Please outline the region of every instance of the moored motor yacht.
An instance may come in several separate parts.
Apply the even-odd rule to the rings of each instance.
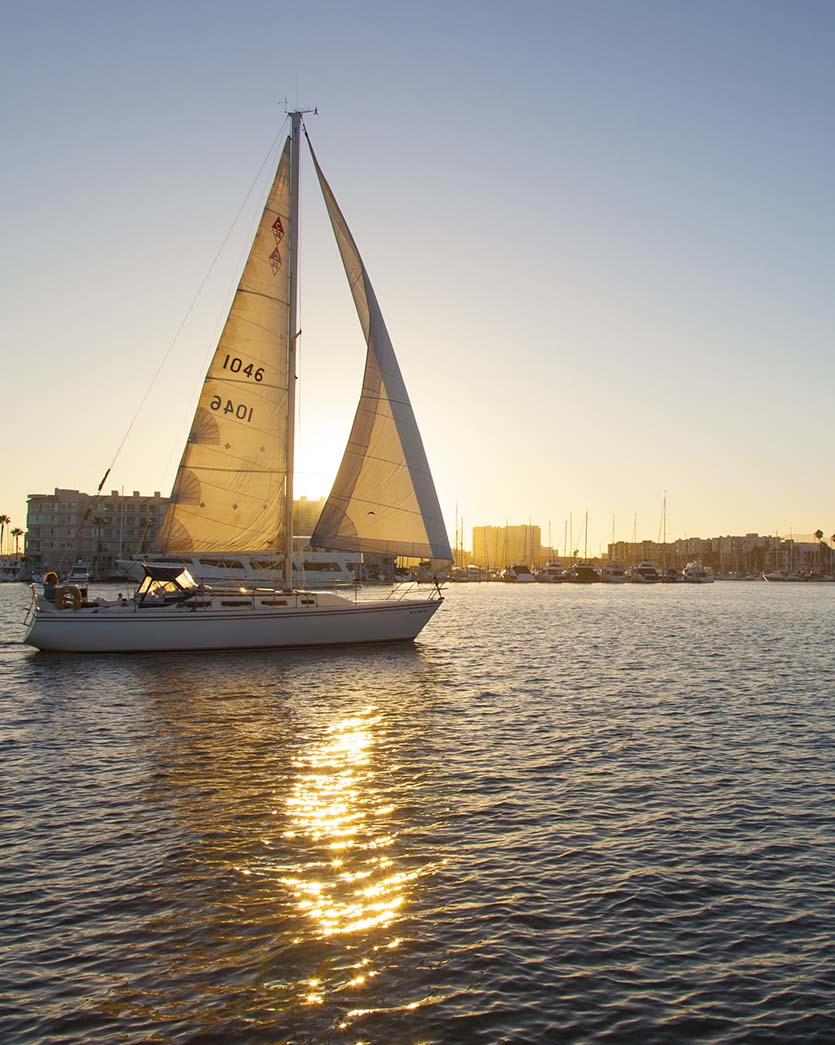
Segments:
[[[568,579],[562,563],[558,558],[550,560],[536,572],[536,580],[540,583],[561,583]]]
[[[714,579],[713,573],[699,561],[693,561],[686,564],[684,571],[684,580],[688,583],[697,583],[702,584],[709,583],[713,583]]]
[[[117,567],[129,578],[139,583],[144,576],[144,563],[149,562],[166,566],[180,566],[188,571],[194,579],[207,585],[246,584],[258,583],[270,585],[281,582],[284,570],[283,556],[277,555],[226,553],[185,555],[163,555],[132,559],[117,559]],[[293,553],[293,583],[307,589],[317,589],[350,586],[358,582],[363,555],[333,551],[309,549]]]
[[[22,564],[15,560],[5,560],[0,560],[0,583],[20,581],[23,577],[23,573]]]
[[[620,562],[612,561],[604,564],[601,569],[600,574],[600,580],[604,583],[625,583],[628,579],[625,567]]]
[[[643,560],[630,569],[630,580],[634,583],[657,583],[661,580],[655,563],[649,560]]]
[[[536,581],[536,577],[532,572],[527,564],[511,564],[501,572],[500,576],[502,581],[514,583],[531,583]]]
[[[598,571],[590,561],[581,561],[572,565],[567,572],[567,580],[572,583],[579,583],[586,584],[599,582],[601,577]]]
[[[85,563],[79,561],[70,566],[68,570],[62,571],[66,582],[70,584],[85,585],[91,580],[91,572],[89,568]]]

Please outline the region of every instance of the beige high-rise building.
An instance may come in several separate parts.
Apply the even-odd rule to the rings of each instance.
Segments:
[[[485,569],[501,569],[513,563],[524,563],[534,565],[544,560],[541,545],[541,527],[528,524],[524,525],[498,527],[490,526],[474,527],[472,531],[472,556],[473,562]]]

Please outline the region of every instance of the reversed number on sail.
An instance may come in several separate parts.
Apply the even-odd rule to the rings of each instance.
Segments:
[[[264,367],[255,368],[253,363],[249,363],[245,364],[241,358],[231,356],[227,354],[223,365],[223,369],[227,369],[234,373],[240,373],[252,378],[257,382],[262,382],[264,374]]]
[[[228,415],[232,415],[241,421],[251,422],[253,415],[253,408],[242,403],[236,404],[229,400],[223,401],[222,397],[218,395],[214,395],[211,400],[209,405],[212,410],[216,411],[220,411]]]

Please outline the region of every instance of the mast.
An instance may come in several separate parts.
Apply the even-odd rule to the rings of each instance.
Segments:
[[[293,501],[295,410],[297,316],[299,180],[301,110],[289,114],[291,121],[291,176],[290,199],[289,265],[288,369],[287,374],[287,440],[284,563],[284,583],[289,590],[293,585]]]

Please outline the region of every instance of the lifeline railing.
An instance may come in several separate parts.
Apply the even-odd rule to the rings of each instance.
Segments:
[[[31,595],[31,599],[26,611],[23,622],[23,626],[28,627],[34,617],[34,614],[37,608],[37,591],[34,583],[30,585]]]

